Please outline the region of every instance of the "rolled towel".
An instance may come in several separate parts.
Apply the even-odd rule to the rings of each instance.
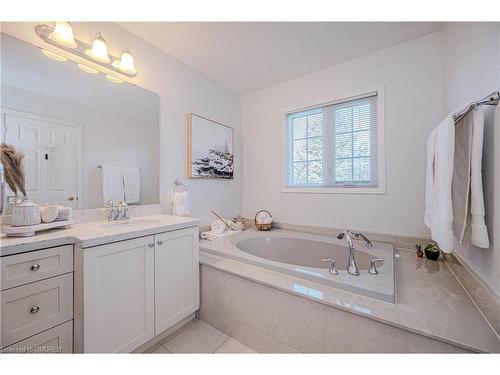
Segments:
[[[226,230],[227,226],[222,220],[217,220],[211,223],[211,231],[217,234],[221,234]]]
[[[55,221],[59,214],[59,209],[57,205],[45,205],[40,207],[40,213],[41,221],[44,223],[50,223],[54,221]]]
[[[71,219],[72,217],[72,211],[71,207],[64,206],[58,205],[59,211],[59,213],[56,219],[56,221],[67,221]]]
[[[206,240],[213,241],[239,232],[240,231],[226,230],[223,233],[219,234],[216,233],[212,231],[201,232],[200,236],[201,238]]]

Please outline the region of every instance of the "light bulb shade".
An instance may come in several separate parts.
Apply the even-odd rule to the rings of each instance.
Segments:
[[[96,61],[103,63],[109,63],[110,59],[108,55],[107,47],[105,41],[101,35],[100,33],[99,33],[94,40],[91,49],[87,49],[85,52],[86,54]]]
[[[136,70],[133,57],[131,53],[128,49],[125,49],[122,54],[120,60],[117,60],[113,61],[112,65],[120,70],[125,73],[134,75],[136,74]]]
[[[112,82],[115,83],[123,83],[124,81],[120,79],[110,75],[106,75],[106,79],[107,79]]]
[[[67,61],[67,58],[59,55],[55,53],[48,50],[42,49],[41,48],[42,53],[49,58],[56,61],[62,62]]]
[[[74,39],[73,31],[70,22],[58,21],[55,26],[54,31],[49,34],[49,38],[58,44],[70,48],[76,48],[77,44]]]
[[[82,64],[78,64],[78,68],[83,71],[87,73],[94,74],[95,74],[99,73],[99,71],[95,69]]]

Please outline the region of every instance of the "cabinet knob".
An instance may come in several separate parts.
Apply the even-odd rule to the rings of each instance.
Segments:
[[[70,201],[74,201],[75,199],[75,197],[73,196],[67,197],[67,200]]]
[[[155,246],[154,241],[153,243],[149,243],[148,245],[151,249],[152,248]]]
[[[40,310],[39,306],[33,306],[32,308],[31,306],[30,313],[32,314],[36,314]]]
[[[157,244],[161,246],[163,244],[163,240],[159,240],[158,239]]]
[[[33,264],[30,269],[32,270],[30,271],[38,271],[40,267],[40,265],[38,264]]]

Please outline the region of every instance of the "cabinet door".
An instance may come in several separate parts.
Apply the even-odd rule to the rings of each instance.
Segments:
[[[149,340],[154,336],[154,236],[148,236],[135,239],[84,249],[84,302],[84,352],[99,353],[130,352]]]
[[[155,236],[156,241],[155,254],[155,334],[158,334],[170,327],[192,313],[199,309],[199,281],[198,228],[194,227],[160,234]]]

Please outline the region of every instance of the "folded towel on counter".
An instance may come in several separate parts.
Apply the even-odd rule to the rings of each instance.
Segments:
[[[226,230],[227,226],[222,220],[217,220],[211,223],[211,232],[213,232],[217,234],[221,234]]]
[[[191,212],[188,193],[187,191],[180,192],[174,191],[172,195],[172,197],[171,201],[173,204],[173,215],[180,216],[187,216],[191,214]]]
[[[432,131],[427,143],[427,163],[424,222],[431,231],[431,236],[439,245],[442,251],[449,253],[453,250],[454,240],[452,225],[453,221],[452,194],[452,183],[454,164],[455,126],[453,116],[449,115]]]
[[[58,205],[58,208],[59,212],[57,218],[56,217],[55,221],[67,221],[71,219],[72,219],[72,211],[71,207],[64,206]]]
[[[102,182],[103,198],[103,202],[112,201],[116,204],[125,200],[124,194],[123,173],[123,168],[119,167],[106,165],[102,165],[101,169],[102,171]]]
[[[124,192],[126,204],[136,203],[140,203],[141,178],[141,172],[139,168],[135,167],[128,167],[123,169]]]
[[[57,205],[50,205],[46,204],[48,205],[43,205],[39,207],[41,221],[44,223],[50,223],[56,220],[59,214],[59,206]]]
[[[213,231],[209,231],[203,232],[200,235],[201,239],[203,239],[211,241],[216,240],[223,237],[229,236],[233,234],[239,233],[240,231],[229,230],[225,230],[225,231],[221,233],[217,233]]]

